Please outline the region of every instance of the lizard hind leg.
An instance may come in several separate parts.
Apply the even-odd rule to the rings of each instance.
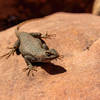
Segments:
[[[12,47],[11,47],[7,49],[11,49],[9,52],[1,56],[0,57],[1,58],[6,57],[7,60],[11,55],[14,55],[14,53],[16,50]]]
[[[13,56],[15,51],[16,53],[16,51],[19,47],[20,43],[19,40],[17,40],[14,45],[13,47],[10,47],[6,48],[11,50],[7,53],[1,56],[0,57],[0,58],[5,57],[6,57],[7,60],[12,54]]]

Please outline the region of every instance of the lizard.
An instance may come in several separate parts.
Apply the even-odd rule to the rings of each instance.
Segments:
[[[2,57],[6,56],[7,59],[16,52],[17,55],[21,54],[25,61],[27,65],[27,66],[28,67],[23,70],[28,70],[27,76],[28,75],[29,77],[29,75],[32,70],[37,71],[36,68],[36,66],[33,66],[32,63],[39,62],[49,62],[54,59],[56,59],[60,57],[58,53],[55,49],[49,49],[49,48],[45,42],[42,38],[47,38],[51,36],[47,34],[48,33],[44,34],[37,32],[27,33],[29,32],[20,32],[19,30],[21,26],[24,23],[22,22],[21,24],[17,25],[17,27],[15,31],[16,37],[17,37],[17,41],[14,43],[13,47],[8,48],[8,49],[12,49],[7,53],[2,56]]]

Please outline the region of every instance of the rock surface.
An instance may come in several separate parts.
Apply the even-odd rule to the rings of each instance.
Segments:
[[[96,15],[99,15],[100,17],[100,0],[95,0],[94,2],[93,9],[92,13]]]
[[[0,100],[100,100],[100,17],[88,14],[73,14],[61,13],[57,13],[50,16],[46,17],[42,19],[38,19],[31,21],[28,22],[20,28],[23,30],[29,32],[40,32],[44,33],[47,32],[50,34],[56,34],[56,37],[51,39],[47,39],[45,40],[47,44],[48,44],[50,48],[55,48],[62,55],[64,55],[64,58],[60,60],[55,61],[52,61],[52,64],[40,64],[42,65],[37,67],[38,72],[34,72],[34,77],[30,76],[28,77],[27,78],[26,73],[21,70],[26,67],[25,61],[24,60],[21,56],[17,56],[16,53],[13,57],[12,55],[8,60],[4,59],[6,58],[0,59]],[[0,33],[0,55],[2,55],[8,51],[7,47],[13,45],[17,38],[16,37],[14,33],[15,29],[15,27],[12,28],[4,31]]]

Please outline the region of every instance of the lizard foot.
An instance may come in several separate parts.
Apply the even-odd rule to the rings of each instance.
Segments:
[[[6,56],[6,60],[7,59],[12,55],[14,55],[15,49],[12,47],[8,47],[8,49],[11,49],[9,52],[1,56],[0,55],[1,58]]]
[[[36,68],[36,67],[31,66],[33,67],[28,67],[23,69],[23,71],[24,71],[28,70],[27,76],[29,76],[31,71],[34,71],[32,70],[37,71]],[[34,76],[33,72],[32,75],[33,76]]]
[[[51,39],[52,37],[56,37],[56,34],[53,34],[49,35],[46,31],[46,34],[42,34],[41,38],[46,38]]]

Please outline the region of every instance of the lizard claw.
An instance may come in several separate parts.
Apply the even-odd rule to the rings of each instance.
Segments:
[[[13,49],[13,47],[7,47],[7,49]]]
[[[27,74],[28,77],[29,75],[32,70],[37,71],[35,68],[29,68],[29,70]],[[34,76],[33,72],[32,75],[33,76]]]
[[[46,32],[47,33],[43,35],[42,38],[46,38],[51,39],[52,37],[56,37],[56,34],[52,34],[50,35]]]
[[[23,69],[24,72],[30,68],[28,67],[26,68]]]
[[[7,49],[12,49],[12,50],[5,54],[1,56],[0,55],[1,58],[6,56],[6,60],[7,59],[12,55],[14,55],[15,49],[12,47],[11,47]]]
[[[31,70],[38,71],[33,67],[26,67],[28,68],[24,68],[23,71],[29,70],[28,71],[27,76],[29,76],[31,71],[33,71]],[[32,75],[33,76],[34,76],[33,72]]]

